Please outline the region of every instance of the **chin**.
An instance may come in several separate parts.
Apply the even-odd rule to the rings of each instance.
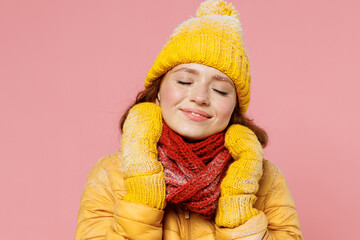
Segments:
[[[207,126],[201,126],[190,124],[180,124],[177,122],[171,122],[166,124],[175,132],[185,139],[191,141],[199,141],[205,139],[209,137],[217,132],[212,131],[208,131],[208,130],[211,126],[205,125]],[[221,131],[219,128],[219,132]]]
[[[199,137],[187,136],[183,136],[184,139],[189,142],[195,142],[200,141],[206,139],[206,137]]]
[[[193,131],[189,130],[188,131],[184,131],[184,129],[182,129],[178,132],[177,133],[185,139],[191,141],[199,141],[205,139],[213,134],[214,133],[209,134],[208,132],[208,134],[200,132]]]

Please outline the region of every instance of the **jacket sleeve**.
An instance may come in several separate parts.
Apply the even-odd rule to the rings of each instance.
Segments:
[[[258,211],[260,212],[256,215],[252,217],[243,224],[237,227],[233,228],[224,228],[220,227],[217,225],[215,225],[216,233],[216,239],[223,240],[231,240],[235,239],[244,240],[261,240],[267,231],[268,222],[266,217],[264,213],[260,211]]]
[[[268,220],[268,229],[263,239],[266,240],[303,240],[298,217],[294,202],[290,192],[286,181],[284,176],[278,168],[274,180],[265,200],[264,212]]]
[[[274,166],[275,170],[270,188],[264,200],[264,209],[258,214],[254,216],[242,225],[235,228],[222,228],[216,225],[216,239],[226,240],[230,239],[253,240],[302,240],[303,238],[301,232],[298,218],[294,202],[283,174]]]
[[[98,239],[106,240],[134,239],[134,235],[138,239],[162,239],[162,225],[163,211],[140,204],[129,202],[123,199],[126,193],[126,189],[124,185],[122,176],[119,170],[115,166],[113,157],[109,156],[102,159],[94,166],[89,175],[82,195],[78,215],[77,227],[75,236],[75,240]]]

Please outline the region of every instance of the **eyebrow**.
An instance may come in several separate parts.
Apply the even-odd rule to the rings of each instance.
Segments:
[[[174,71],[173,72],[173,73],[181,71],[187,72],[195,75],[199,75],[199,72],[197,70],[185,67],[181,68],[180,68]],[[232,85],[233,83],[228,77],[224,77],[219,75],[215,75],[211,78],[217,80],[226,81],[230,82]]]

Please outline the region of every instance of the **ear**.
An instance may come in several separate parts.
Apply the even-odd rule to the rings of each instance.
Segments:
[[[160,105],[160,95],[158,92],[157,97],[155,101],[155,105],[156,103],[159,107]]]

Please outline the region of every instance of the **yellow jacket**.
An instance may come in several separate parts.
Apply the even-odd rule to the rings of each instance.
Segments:
[[[163,211],[140,204],[133,203],[122,199],[127,194],[119,163],[119,153],[115,153],[99,160],[89,174],[84,191],[82,195],[78,218],[75,240],[96,239],[114,240],[121,239],[142,239],[151,240],[155,239],[176,240],[185,239],[208,240],[217,239],[221,240],[230,239],[253,240],[264,239],[268,240],[303,239],[301,233],[295,205],[283,175],[275,165],[264,159],[263,168],[263,175],[259,182],[258,198],[254,206],[261,212],[249,219],[246,223],[235,228],[220,228],[212,221],[206,220],[197,214],[175,206],[168,205]]]

